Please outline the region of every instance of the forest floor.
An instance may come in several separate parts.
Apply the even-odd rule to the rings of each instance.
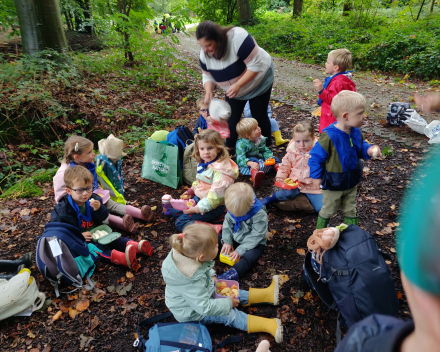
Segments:
[[[153,257],[139,257],[140,269],[134,274],[120,266],[98,263],[93,278],[97,287],[93,292],[79,291],[56,298],[50,284],[43,279],[34,262],[31,269],[41,291],[46,294],[48,307],[27,317],[12,317],[0,322],[0,343],[3,351],[133,351],[137,323],[143,319],[167,311],[164,300],[164,283],[159,269],[169,250],[167,237],[175,232],[174,221],[161,213],[161,195],[170,194],[175,198],[185,191],[185,186],[175,190],[141,178],[143,152],[130,153],[123,161],[124,171],[127,186],[125,196],[129,204],[157,206],[154,219],[149,223],[138,222],[138,227],[130,237],[135,240],[148,239],[154,247]],[[301,274],[307,240],[316,226],[316,214],[281,211],[271,205],[268,209],[269,229],[267,248],[254,268],[240,280],[240,289],[269,286],[273,274],[285,274],[288,280],[282,285],[279,307],[264,306],[241,308],[245,313],[268,317],[279,317],[284,323],[284,343],[277,345],[268,334],[244,334],[243,342],[227,347],[231,351],[252,352],[263,337],[273,342],[271,351],[334,351],[335,345],[336,315],[328,310],[302,279]],[[400,316],[405,319],[411,316],[402,286],[395,251],[394,235],[399,226],[397,218],[404,190],[411,182],[411,174],[429,148],[426,137],[417,134],[405,126],[400,128],[385,126],[382,120],[368,116],[363,127],[366,138],[383,149],[389,147],[391,155],[364,162],[364,178],[358,189],[358,209],[361,227],[373,235],[379,246],[389,258],[387,262],[394,278],[400,304]],[[55,204],[51,183],[43,184],[44,195],[40,197],[2,201],[0,207],[0,258],[15,259],[28,252],[35,253],[37,238],[41,234]],[[311,83],[303,77],[324,77],[320,68],[276,59],[277,76],[275,89],[296,97],[308,109],[313,109],[315,99]],[[186,120],[185,124],[192,128],[198,115],[193,102],[181,103],[186,91],[171,92],[141,90],[119,99],[118,104],[127,104],[140,100],[152,109],[153,99],[163,99],[169,105],[179,105],[177,118]],[[311,119],[317,127],[318,118],[311,117],[310,113],[282,102],[273,104],[274,117],[278,120],[283,136],[289,138],[294,124],[303,119]],[[208,328],[215,343],[230,335],[243,333],[223,326],[213,326]],[[410,95],[406,88],[387,85],[390,89],[389,100],[382,100],[378,114],[386,114],[386,106],[396,94],[403,98]],[[264,180],[260,189],[256,190],[256,197],[262,198],[271,194],[275,175],[272,171]],[[189,51],[191,41],[181,42],[179,50],[197,66],[196,45]],[[107,77],[101,81],[91,78],[89,85],[102,84],[103,89],[118,78]],[[277,157],[282,158],[285,153],[286,145],[271,148]],[[216,262],[215,268],[219,273],[229,269],[224,263]],[[365,79],[362,92],[378,83]],[[332,218],[331,225],[342,223],[342,213]],[[237,181],[250,183],[249,177],[240,176]],[[202,86],[196,82],[198,93],[202,95]],[[296,73],[288,79],[286,69]],[[87,106],[81,101],[81,111],[87,111]],[[142,332],[146,338],[148,331],[146,327]],[[374,97],[382,96],[380,89]]]

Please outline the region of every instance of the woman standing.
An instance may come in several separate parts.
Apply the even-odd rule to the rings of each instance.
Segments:
[[[230,105],[232,110],[231,117],[228,121],[230,136],[225,143],[227,148],[231,150],[235,148],[237,137],[236,126],[242,115],[245,104],[249,99],[250,109],[253,117],[257,120],[263,136],[267,138],[266,143],[268,147],[271,143],[271,125],[267,112],[267,108],[270,98],[274,77],[274,67],[270,55],[260,47],[245,29],[237,27],[227,27],[223,28],[211,21],[202,21],[197,28],[196,35],[198,42],[202,47],[199,60],[203,73],[203,83],[205,91],[205,104],[210,102],[216,82],[226,93],[226,100]]]

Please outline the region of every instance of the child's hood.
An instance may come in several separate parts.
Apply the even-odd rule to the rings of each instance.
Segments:
[[[354,90],[356,86],[352,79],[353,78],[351,73],[345,73],[347,74],[342,74],[337,76],[332,79],[332,83],[334,81],[343,81],[344,84],[351,87]]]
[[[209,165],[212,169],[222,174],[230,177],[234,179],[238,177],[238,173],[239,169],[237,164],[232,160],[229,158],[219,162],[215,162]]]

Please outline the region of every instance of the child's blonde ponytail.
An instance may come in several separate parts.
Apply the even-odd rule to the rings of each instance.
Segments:
[[[215,230],[211,226],[199,224],[192,224],[185,227],[184,231],[180,234],[173,234],[169,239],[171,247],[182,254],[190,258],[195,258],[201,254],[206,254],[211,249],[215,247],[218,242],[218,236]]]

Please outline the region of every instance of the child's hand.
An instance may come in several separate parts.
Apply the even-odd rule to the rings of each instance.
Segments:
[[[240,302],[239,300],[235,298],[229,297],[232,302],[233,308],[234,308],[238,307]]]
[[[234,251],[230,256],[230,259],[234,261],[238,261],[242,258],[241,257],[238,253]]]
[[[216,276],[211,277],[214,279],[214,283],[216,283],[218,280]]]
[[[321,181],[321,179],[313,179],[313,186],[316,187],[320,187]]]
[[[382,155],[381,151],[379,147],[380,146],[374,145],[369,148],[368,147],[367,154],[371,157],[377,157],[382,156]]]
[[[253,170],[259,171],[259,164],[255,162],[249,161],[247,163],[247,167],[248,165],[251,169],[255,169]]]
[[[94,211],[96,211],[101,207],[101,203],[98,200],[92,199],[90,200],[90,204]]]
[[[316,90],[319,92],[323,89],[323,84],[319,79],[315,79],[314,81],[313,79],[313,84]]]
[[[188,208],[189,209],[183,211],[184,214],[188,214],[201,213],[201,212],[198,206],[196,205],[197,206],[192,206]]]
[[[91,241],[92,237],[92,233],[89,231],[83,233],[82,234],[85,238],[87,242]]]
[[[227,255],[232,251],[234,251],[234,249],[232,245],[225,243],[224,243],[221,250],[221,253],[225,253],[223,254]]]

